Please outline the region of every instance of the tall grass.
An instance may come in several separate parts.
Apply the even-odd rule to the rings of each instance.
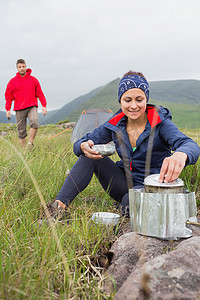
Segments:
[[[68,131],[51,139],[49,138],[61,131],[55,126],[45,126],[40,129],[35,141],[35,146],[32,151],[20,148],[14,127],[10,128],[9,134],[5,137],[0,138],[0,193],[1,197],[0,210],[0,299],[112,299],[114,294],[104,294],[103,285],[106,276],[103,269],[98,263],[98,258],[110,249],[111,244],[116,238],[119,228],[108,227],[96,224],[91,220],[92,213],[96,211],[115,211],[112,199],[105,193],[94,176],[91,183],[75,200],[70,206],[70,217],[62,223],[49,224],[37,222],[41,216],[44,207],[51,197],[55,198],[66,177],[66,173],[73,165],[77,159],[72,150],[72,145],[70,141],[71,132]],[[189,189],[197,191],[197,200],[199,201],[200,180],[199,163],[195,166],[187,167],[181,174]]]
[[[46,204],[51,197],[55,197],[65,180],[66,172],[75,163],[76,158],[72,153],[72,146],[70,142],[70,131],[48,141],[48,138],[56,133],[57,129],[53,127],[41,130],[36,139],[35,147],[32,151],[20,149],[15,132],[11,133],[0,141],[1,166],[0,175],[0,192],[1,196],[0,211],[0,231],[1,235],[0,252],[0,299],[100,299],[105,298],[109,299],[113,295],[105,295],[103,288],[104,277],[103,268],[97,264],[98,257],[109,249],[112,242],[115,238],[115,233],[113,229],[93,223],[91,219],[92,213],[98,210],[113,210],[112,201],[102,189],[94,177],[91,184],[74,202],[70,207],[70,217],[62,223],[50,224],[45,223],[39,224],[39,219],[43,209],[42,198]],[[89,199],[88,196],[94,196],[102,201]]]
[[[200,157],[199,159],[195,165],[187,166],[182,172],[180,176],[184,182],[189,191],[194,191],[196,195],[196,199],[198,208],[198,211],[200,211]],[[187,130],[189,129],[184,129],[183,132],[194,140],[199,146],[200,144],[200,131],[199,129]]]

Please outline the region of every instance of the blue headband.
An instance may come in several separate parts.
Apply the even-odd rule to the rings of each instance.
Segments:
[[[148,103],[149,97],[149,85],[147,81],[142,77],[137,75],[129,75],[121,79],[120,83],[119,81],[118,98],[118,102],[120,102],[121,97],[126,91],[130,89],[137,88],[141,89],[145,94]]]

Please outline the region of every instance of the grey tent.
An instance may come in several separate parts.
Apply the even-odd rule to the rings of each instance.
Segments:
[[[84,136],[86,133],[91,132],[109,119],[113,114],[111,110],[105,109],[90,109],[86,111],[84,110],[79,117],[77,122],[72,133],[71,140],[73,143],[77,140]]]

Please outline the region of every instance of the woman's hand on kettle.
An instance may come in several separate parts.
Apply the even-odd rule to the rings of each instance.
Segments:
[[[186,163],[187,159],[187,155],[183,152],[179,152],[177,151],[171,156],[164,159],[163,162],[160,173],[159,182],[163,182],[165,183],[173,181],[177,179],[182,171]]]

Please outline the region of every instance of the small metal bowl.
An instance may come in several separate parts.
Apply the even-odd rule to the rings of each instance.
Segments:
[[[92,215],[92,219],[95,223],[99,223],[107,225],[116,226],[119,221],[120,217],[121,216],[115,213],[105,212],[97,212]]]
[[[97,144],[93,146],[92,145],[92,149],[98,152],[100,155],[105,156],[109,156],[114,154],[116,149],[115,150],[115,146],[110,144]]]

